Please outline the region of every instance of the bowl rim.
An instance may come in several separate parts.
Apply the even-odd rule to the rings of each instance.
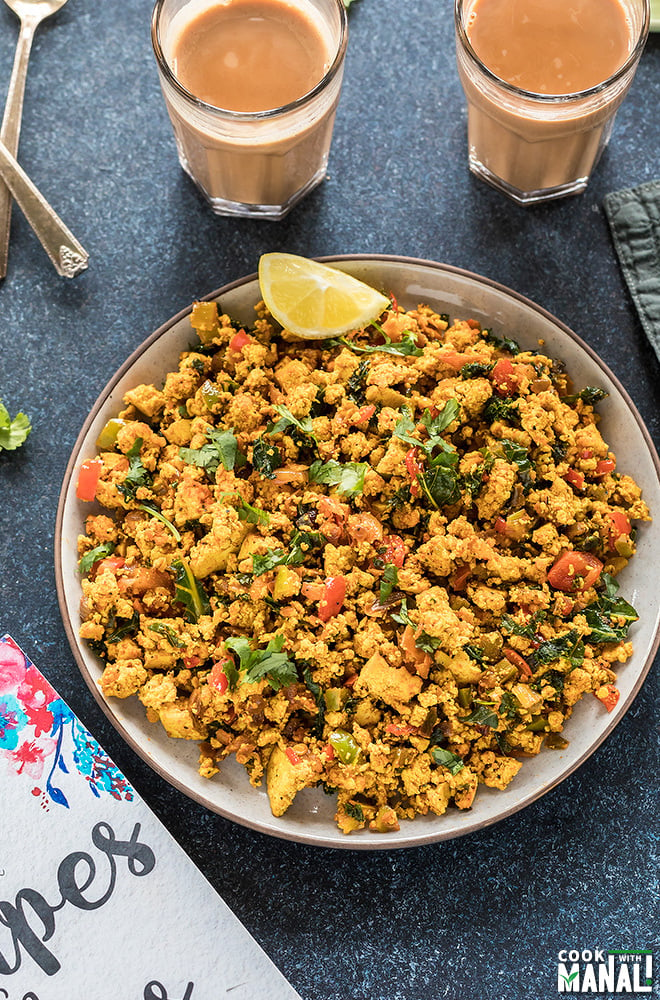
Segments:
[[[575,772],[604,742],[627,713],[637,696],[650,670],[660,646],[660,624],[656,629],[648,654],[626,699],[595,739],[568,765],[549,781],[542,782],[521,799],[491,816],[467,824],[464,830],[421,832],[381,843],[360,842],[359,837],[335,840],[318,833],[305,835],[267,823],[238,816],[214,802],[211,797],[192,789],[149,755],[147,749],[127,729],[103,696],[95,678],[91,676],[80,650],[79,641],[68,612],[62,562],[63,521],[69,487],[91,424],[117,384],[143,353],[192,311],[192,303],[166,321],[136,347],[107,382],[95,401],[78,434],[70,455],[62,481],[56,515],[54,549],[56,591],[65,632],[78,669],[99,706],[124,741],[145,763],[171,786],[210,811],[241,826],[280,839],[312,846],[346,850],[396,850],[456,839],[484,829],[513,815],[545,795]],[[454,265],[403,255],[357,253],[351,254],[317,256],[312,259],[328,264],[361,263],[401,264],[453,274],[489,287],[526,306],[547,320],[578,345],[613,382],[635,421],[647,447],[657,477],[660,483],[660,458],[650,434],[632,399],[617,377],[592,347],[556,316],[526,296],[495,280]],[[258,279],[257,271],[225,284],[195,301],[209,301],[219,299],[234,290]]]

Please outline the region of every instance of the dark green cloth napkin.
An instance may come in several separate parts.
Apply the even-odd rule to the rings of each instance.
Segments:
[[[605,197],[605,209],[616,250],[624,277],[646,333],[660,361],[660,179],[631,188],[611,193]]]

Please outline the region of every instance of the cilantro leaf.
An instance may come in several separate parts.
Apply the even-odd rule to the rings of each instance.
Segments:
[[[254,576],[259,576],[281,565],[285,564],[287,557],[287,553],[282,549],[270,549],[263,555],[256,553],[252,553],[252,559],[253,567],[252,572]]]
[[[250,504],[236,491],[226,491],[219,494],[219,499],[223,499],[227,497],[235,498],[238,502],[237,513],[240,521],[244,521],[249,524],[259,524],[266,525],[270,522],[270,517],[268,513],[260,508],[255,507]]]
[[[424,350],[417,345],[415,335],[410,331],[404,331],[400,341],[393,341],[378,323],[373,323],[373,325],[384,338],[384,343],[375,345],[359,345],[344,337],[339,338],[331,343],[344,346],[357,353],[362,353],[366,354],[379,352],[399,356],[421,356]]]
[[[100,544],[83,554],[79,562],[79,570],[81,574],[85,574],[89,573],[93,566],[102,559],[113,553],[115,548],[114,542],[106,542]]]
[[[31,431],[31,423],[29,417],[22,412],[17,413],[13,420],[10,417],[9,413],[3,403],[0,400],[0,451],[4,450],[9,451],[15,450],[24,443]]]
[[[313,462],[309,469],[309,481],[336,487],[340,495],[350,497],[363,491],[366,472],[370,464],[356,462],[340,463],[333,459],[324,464],[320,459]]]
[[[126,454],[129,464],[128,472],[124,480],[117,488],[127,502],[135,500],[138,491],[141,487],[150,488],[152,484],[152,476],[142,463],[140,456],[140,452],[143,442],[142,438],[138,437]]]
[[[298,680],[296,665],[282,649],[284,642],[284,636],[278,635],[268,643],[265,649],[252,649],[247,638],[243,637],[231,637],[225,640],[225,647],[239,657],[238,669],[245,672],[244,683],[255,683],[265,678],[274,690],[278,690],[283,686],[294,683]]]
[[[179,457],[188,464],[191,464],[206,470],[210,476],[214,476],[221,463],[226,471],[231,471],[235,468],[245,464],[245,457],[238,449],[238,442],[232,431],[227,429],[220,430],[207,426],[206,435],[209,440],[199,449],[187,448],[183,447],[179,449]]]
[[[390,596],[394,588],[398,583],[398,571],[396,566],[392,563],[386,563],[380,583],[379,596],[380,603],[383,604]]]
[[[256,577],[280,565],[301,566],[311,550],[322,543],[322,537],[319,532],[308,532],[296,530],[293,534],[289,543],[289,552],[282,549],[270,549],[263,555],[252,553],[253,573]]]
[[[269,426],[267,433],[270,435],[286,432],[289,428],[294,427],[301,433],[311,438],[315,444],[318,444],[313,431],[313,425],[312,418],[308,416],[298,419],[290,412],[286,406],[279,404],[274,407],[281,419],[276,423]]]

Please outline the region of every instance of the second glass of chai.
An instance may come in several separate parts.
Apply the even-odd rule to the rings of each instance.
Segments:
[[[649,0],[455,0],[455,23],[458,73],[467,99],[469,163],[470,170],[523,205],[582,192],[611,135],[615,115],[631,84],[649,31]]]
[[[280,219],[325,176],[337,104],[339,99],[347,41],[347,17],[343,0],[157,0],[152,17],[152,41],[165,101],[173,127],[180,162],[218,215]]]

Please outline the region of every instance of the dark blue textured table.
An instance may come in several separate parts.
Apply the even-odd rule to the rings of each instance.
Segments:
[[[54,587],[53,534],[59,488],[68,457],[84,417],[111,374],[149,333],[194,298],[255,269],[260,252],[281,249],[308,255],[371,252],[427,257],[476,271],[524,293],[557,315],[596,349],[627,387],[657,444],[660,439],[660,373],[623,284],[603,210],[605,193],[660,176],[660,36],[651,36],[631,92],[618,115],[612,142],[584,196],[524,210],[469,176],[466,165],[466,114],[454,64],[452,11],[448,0],[359,0],[350,9],[351,38],[328,178],[280,224],[214,218],[178,166],[149,44],[150,0],[95,3],[74,0],[38,30],[28,81],[20,156],[22,163],[92,256],[88,272],[71,282],[58,278],[21,214],[15,210],[8,276],[0,288],[0,396],[12,413],[24,408],[32,417],[34,432],[20,452],[0,455],[0,631],[9,631],[49,677],[305,1000],[481,1000],[491,998],[546,1000],[557,994],[557,953],[562,948],[658,948],[658,663],[620,726],[579,771],[552,792],[504,822],[460,840],[396,852],[333,852],[271,839],[210,814],[166,785],[123,743],[94,701],[78,673],[63,630]],[[0,94],[8,82],[18,24],[4,6],[0,11]]]

